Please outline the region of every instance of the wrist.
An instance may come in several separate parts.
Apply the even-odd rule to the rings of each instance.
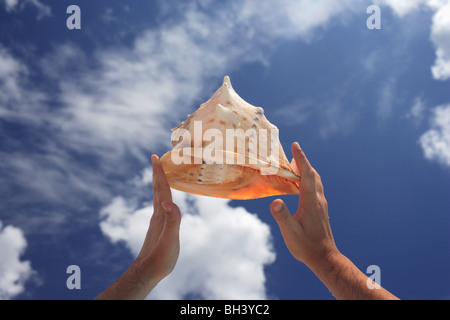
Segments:
[[[344,268],[345,262],[343,261],[347,258],[336,248],[328,251],[319,256],[307,265],[312,272],[325,284],[331,280],[329,279],[336,279],[342,271],[341,269]]]
[[[134,270],[133,274],[136,274],[140,282],[151,288],[157,285],[164,277],[157,269],[156,264],[152,256],[148,257],[145,257],[141,259],[136,259],[130,267]]]
[[[310,270],[311,269],[315,274],[328,273],[333,272],[341,259],[344,257],[340,252],[334,244],[329,246],[323,246],[321,250],[310,256],[308,260],[304,262]]]

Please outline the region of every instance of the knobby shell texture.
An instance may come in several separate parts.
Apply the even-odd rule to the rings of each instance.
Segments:
[[[278,128],[269,122],[265,116],[263,108],[253,106],[241,98],[234,90],[231,85],[230,78],[226,75],[222,85],[209,100],[202,105],[176,128],[172,129],[172,137],[173,149],[161,158],[162,165],[171,187],[178,190],[200,195],[232,199],[251,199],[284,194],[299,194],[299,178],[294,172],[285,154],[278,137]]]

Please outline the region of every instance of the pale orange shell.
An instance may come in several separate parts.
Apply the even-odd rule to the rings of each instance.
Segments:
[[[265,116],[262,108],[251,105],[241,98],[232,88],[229,77],[226,76],[222,85],[213,96],[176,128],[172,129],[173,149],[161,158],[162,165],[167,177],[170,186],[175,189],[195,194],[232,199],[251,199],[284,194],[299,194],[299,178],[294,172],[286,156],[279,140],[277,127],[270,123]]]

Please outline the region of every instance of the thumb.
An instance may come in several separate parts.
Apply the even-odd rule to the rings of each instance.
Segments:
[[[159,239],[158,244],[163,251],[169,252],[173,248],[179,246],[179,234],[181,219],[181,214],[179,209],[177,205],[170,201],[166,200],[162,202],[162,206],[166,215],[165,220],[164,226]]]
[[[164,226],[163,233],[167,232],[171,233],[174,232],[178,233],[180,225],[181,219],[181,213],[177,205],[174,203],[170,201],[165,200],[161,203],[163,208],[166,215],[165,223]]]
[[[157,244],[152,254],[154,258],[156,272],[159,276],[164,277],[168,275],[174,268],[178,258],[179,252],[179,233],[181,218],[181,214],[179,208],[173,202],[165,200],[161,202],[161,205],[165,214],[165,222]]]
[[[278,224],[282,232],[291,226],[293,221],[292,222],[292,217],[288,209],[284,203],[281,199],[276,199],[271,203],[270,208],[272,215]]]

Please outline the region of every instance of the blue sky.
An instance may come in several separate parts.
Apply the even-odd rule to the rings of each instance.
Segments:
[[[280,129],[280,138],[289,159],[291,142],[298,141],[322,178],[329,207],[330,222],[338,248],[365,273],[370,264],[380,266],[381,285],[403,299],[449,299],[450,152],[450,2],[442,0],[248,1],[86,1],[0,0],[0,253],[0,299],[92,299],[121,274],[139,251],[152,210],[150,154],[163,154],[170,149],[170,131],[212,95],[228,74],[237,93],[249,103],[263,107],[267,118]],[[268,209],[272,198],[235,201],[196,196],[174,191],[174,199],[183,211],[180,258],[174,272],[151,293],[150,299],[334,299],[326,288],[307,267],[292,258]],[[73,3],[81,8],[81,30],[68,30],[66,8]],[[366,8],[376,3],[381,9],[381,29],[368,30]],[[68,290],[66,268],[77,264],[81,271],[81,290]],[[284,195],[283,199],[295,213],[297,197]]]

